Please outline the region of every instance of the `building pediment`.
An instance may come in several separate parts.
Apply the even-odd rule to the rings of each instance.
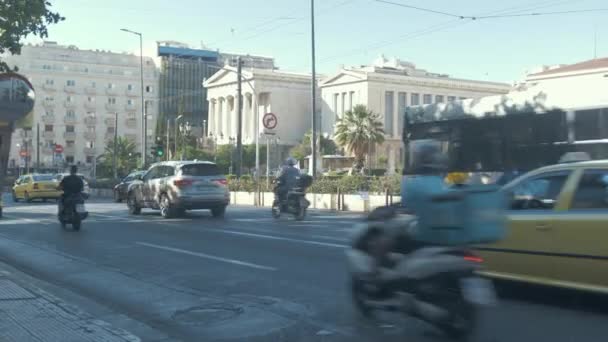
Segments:
[[[321,82],[320,87],[326,87],[336,85],[358,82],[366,80],[366,76],[365,74],[353,72],[345,70],[343,70],[337,74],[326,79]]]
[[[209,88],[222,85],[237,83],[237,72],[236,68],[226,66],[214,74],[208,79],[203,82],[204,87]],[[244,79],[250,79],[252,74],[244,70],[242,72]]]

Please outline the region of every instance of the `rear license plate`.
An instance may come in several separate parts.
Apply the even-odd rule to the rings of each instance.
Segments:
[[[79,213],[83,213],[85,212],[85,208],[84,204],[77,204],[76,207],[76,211]]]
[[[479,305],[490,305],[495,304],[497,300],[493,285],[491,281],[489,280],[477,277],[469,277],[461,280],[461,288],[464,299],[471,303]]]

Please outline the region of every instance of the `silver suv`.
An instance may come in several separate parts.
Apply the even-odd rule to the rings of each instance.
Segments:
[[[135,180],[129,186],[127,192],[127,203],[130,214],[136,215],[140,214],[142,208],[151,208],[160,210],[162,217],[167,218],[183,214],[186,210],[209,209],[214,217],[223,217],[229,201],[229,192],[225,176],[220,173],[216,165],[212,162],[192,161],[170,161],[153,164],[144,175],[138,175]]]

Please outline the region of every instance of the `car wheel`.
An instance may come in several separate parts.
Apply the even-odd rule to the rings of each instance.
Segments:
[[[116,190],[114,190],[113,196],[115,204],[116,203],[121,203],[122,201],[122,199],[120,195],[120,192]]]
[[[30,197],[28,192],[25,192],[24,195],[24,199],[27,203],[31,203],[32,201],[32,199]]]
[[[226,206],[220,206],[211,209],[212,216],[215,218],[223,218],[225,214],[226,208]]]
[[[175,211],[172,207],[169,197],[165,194],[162,194],[160,200],[159,205],[161,216],[164,218],[170,218],[174,216],[175,212]]]
[[[138,205],[137,200],[134,193],[129,193],[127,197],[127,205],[129,210],[129,214],[134,215],[139,215],[141,212],[141,207]]]
[[[12,196],[13,202],[18,202],[19,200],[14,190],[12,193]]]

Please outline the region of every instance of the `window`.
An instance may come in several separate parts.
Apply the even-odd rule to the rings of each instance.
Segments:
[[[72,125],[66,125],[66,132],[71,133],[75,132],[75,127]]]
[[[95,117],[95,112],[88,112],[86,113],[87,117]]]
[[[85,148],[90,148],[90,149],[94,148],[94,142],[92,141],[86,141],[85,146],[87,147]]]
[[[92,164],[93,162],[93,160],[94,156],[86,156],[86,163],[88,164]]]
[[[96,82],[92,81],[90,85],[91,88],[96,88]]]
[[[354,105],[354,96],[355,92],[353,91],[352,90],[349,94],[349,110],[353,111],[352,110]]]
[[[46,140],[43,144],[43,147],[48,148],[54,148],[55,146],[55,145],[54,141],[50,140]]]
[[[221,175],[216,165],[212,164],[191,164],[189,165],[185,165],[181,167],[181,175],[194,176],[216,176]]]
[[[152,93],[153,91],[153,87],[151,85],[147,85],[145,88],[146,93]]]
[[[129,118],[136,118],[136,113],[130,112],[127,114]]]
[[[49,102],[53,102],[54,100],[55,99],[51,96],[46,96],[45,99],[45,101]]]
[[[398,135],[400,135],[403,129],[403,117],[405,114],[405,110],[407,106],[407,93],[403,92],[399,92],[398,95],[398,107],[397,111],[398,121],[397,125]]]
[[[95,101],[94,97],[89,96],[88,98],[87,96],[87,100],[89,103],[93,103]]]
[[[412,106],[416,106],[420,105],[420,95],[416,93],[412,93],[411,95],[411,99],[410,104]]]
[[[116,98],[111,97],[109,98],[108,99],[108,104],[116,104]]]
[[[133,103],[134,103],[132,99],[128,99],[127,102],[128,105],[133,105]]]
[[[435,98],[435,103],[443,103],[444,101],[444,96],[442,95],[436,95]]]
[[[128,84],[127,86],[127,90],[132,91],[133,89],[133,85],[132,84]]]
[[[73,102],[74,102],[74,98],[71,96],[67,96],[66,101],[70,103]]]
[[[111,126],[108,126],[106,130],[106,133],[109,134],[114,134],[115,132],[115,127]]]
[[[66,85],[69,86],[75,86],[75,80],[67,80]]]
[[[384,125],[384,130],[387,135],[392,136],[393,134],[393,128],[394,106],[394,92],[388,90],[385,94],[385,102]]]
[[[53,132],[53,125],[45,125],[45,132]]]
[[[75,118],[75,111],[71,110],[67,110],[69,111],[66,111],[66,117],[71,118]]]
[[[454,96],[448,96],[448,102],[451,103],[456,101],[456,97]]]
[[[85,67],[83,70],[83,72],[88,73],[89,71],[89,69]]]
[[[432,102],[432,95],[428,94],[425,94],[423,97],[423,104],[431,104]]]
[[[46,64],[41,67],[45,70],[50,70],[52,69],[50,65],[46,65]]]
[[[34,181],[37,182],[47,181],[51,181],[54,180],[54,175],[50,174],[51,175],[36,175],[32,176]]]
[[[54,111],[51,109],[47,110],[46,110],[45,114],[48,116],[50,116],[54,115]]]
[[[94,133],[95,133],[95,126],[87,126],[87,132]]]
[[[509,191],[512,196],[511,208],[514,209],[532,210],[547,209],[552,209],[569,175],[569,171],[560,171],[558,172],[546,173],[523,181],[512,187]]]
[[[586,170],[580,179],[578,187],[574,195],[571,206],[571,209],[608,209],[608,169],[604,170],[598,170]]]
[[[75,147],[75,141],[71,140],[66,140],[66,147]]]
[[[109,83],[107,87],[108,89],[112,89],[116,87],[115,86],[113,83]]]
[[[74,162],[74,157],[72,156],[66,156],[65,159],[68,164],[73,164]]]
[[[45,84],[49,85],[53,85],[54,84],[54,80],[50,79],[46,79]]]
[[[608,136],[608,129],[606,129],[606,125],[608,125],[608,109],[594,109],[592,110],[583,110],[575,112],[574,128],[575,140],[587,140],[607,138]]]

